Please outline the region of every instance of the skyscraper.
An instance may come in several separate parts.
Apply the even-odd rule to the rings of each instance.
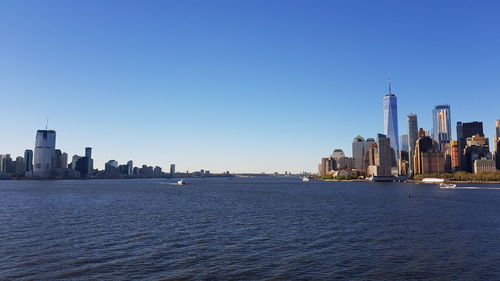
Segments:
[[[434,141],[438,144],[438,149],[441,151],[445,151],[447,147],[450,143],[452,134],[451,131],[451,124],[450,105],[436,105],[433,110],[433,126],[432,137]]]
[[[466,164],[464,156],[464,150],[467,144],[467,139],[477,134],[484,137],[483,128],[483,123],[475,121],[473,122],[464,123],[460,122],[457,122],[457,137],[458,145],[460,160],[460,170],[464,171],[466,168]]]
[[[378,134],[377,136],[378,158],[378,163],[377,176],[391,176],[391,166],[392,156],[393,150],[391,146],[391,140],[384,135],[382,134]]]
[[[397,98],[392,92],[390,79],[389,81],[389,93],[384,96],[384,133],[386,137],[390,139],[390,146],[392,150],[391,155],[391,167],[397,167],[397,158],[399,154],[399,139],[398,130],[397,107]]]
[[[408,138],[409,160],[409,174],[412,175],[414,171],[414,153],[416,142],[418,138],[418,128],[417,115],[415,114],[410,114],[407,116],[408,120]]]
[[[354,161],[354,168],[358,170],[364,170],[365,168],[365,141],[363,137],[359,136],[358,136],[354,138],[352,145],[352,150]]]
[[[408,139],[408,135],[406,134],[400,136],[400,150],[408,152],[409,146],[408,141],[409,143]]]
[[[52,159],[54,155],[56,140],[56,132],[53,130],[37,130],[36,140],[34,154],[34,168],[33,166],[34,175],[38,177],[49,177],[52,167]]]
[[[27,172],[31,172],[33,169],[33,151],[31,150],[25,150],[24,155],[24,161],[26,165],[25,170]]]

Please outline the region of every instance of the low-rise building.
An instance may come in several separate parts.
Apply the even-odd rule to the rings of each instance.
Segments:
[[[496,170],[496,165],[494,160],[493,159],[481,158],[482,159],[475,160],[474,163],[474,173],[491,172],[495,172]]]

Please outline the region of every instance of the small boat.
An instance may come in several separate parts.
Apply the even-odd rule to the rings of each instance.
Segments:
[[[180,185],[185,185],[185,181],[182,179],[178,181],[177,184]]]
[[[310,180],[308,177],[304,176],[303,178],[302,176],[302,181],[305,182],[309,182]]]
[[[441,188],[456,188],[456,184],[448,183],[440,183],[439,186]]]

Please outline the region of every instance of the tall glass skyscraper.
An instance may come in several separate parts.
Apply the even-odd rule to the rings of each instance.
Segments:
[[[397,107],[397,97],[393,94],[392,94],[390,81],[389,83],[389,93],[384,96],[384,133],[390,140],[390,145],[392,149],[392,154],[391,167],[397,167],[397,161],[399,153],[399,139],[398,130]]]
[[[52,166],[52,158],[54,157],[56,138],[56,132],[52,130],[37,130],[36,140],[34,154],[34,168],[33,166],[34,175],[38,177],[49,177]]]
[[[440,151],[445,151],[446,146],[450,144],[452,138],[451,129],[451,124],[450,105],[436,105],[433,110],[433,128],[432,137],[438,144]]]

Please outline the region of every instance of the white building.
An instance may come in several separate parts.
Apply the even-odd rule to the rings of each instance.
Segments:
[[[52,159],[54,155],[55,150],[56,138],[56,132],[53,130],[37,130],[36,140],[34,154],[34,165],[33,169],[35,177],[49,177],[52,166]]]
[[[474,172],[475,174],[485,172],[494,172],[496,171],[496,167],[495,162],[493,159],[481,158],[482,159],[475,160],[474,163]]]

